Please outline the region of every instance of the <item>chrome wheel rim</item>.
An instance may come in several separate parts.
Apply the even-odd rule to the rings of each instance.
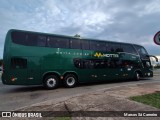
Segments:
[[[140,75],[138,73],[136,75],[138,81],[140,79]]]
[[[49,78],[47,81],[47,86],[50,87],[54,87],[56,84],[56,80],[53,78]]]
[[[74,85],[76,80],[75,79],[74,77],[68,77],[66,81],[66,82],[68,86],[73,86]]]

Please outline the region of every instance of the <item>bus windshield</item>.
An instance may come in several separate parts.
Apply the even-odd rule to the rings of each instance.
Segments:
[[[148,55],[148,54],[145,48],[141,46],[135,45],[135,47],[137,51],[140,55]]]

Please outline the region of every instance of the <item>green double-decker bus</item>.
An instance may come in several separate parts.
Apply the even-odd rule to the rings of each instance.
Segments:
[[[119,79],[133,79],[138,80],[143,77],[153,77],[153,73],[151,64],[150,57],[144,47],[138,45],[126,43],[106,41],[92,39],[88,39],[77,37],[66,36],[62,35],[50,34],[12,29],[8,31],[5,41],[3,59],[3,69],[2,80],[3,84],[12,85],[44,85],[48,89],[53,89],[57,87],[61,82],[67,87],[75,87],[79,83],[96,82]]]

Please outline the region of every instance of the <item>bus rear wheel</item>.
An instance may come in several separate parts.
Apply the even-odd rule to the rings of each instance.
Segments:
[[[63,82],[65,87],[72,88],[76,86],[77,84],[77,77],[76,76],[72,74],[69,74],[64,77],[64,81]]]
[[[48,76],[47,76],[44,80],[43,84],[45,88],[50,89],[54,89],[58,87],[59,81],[58,77],[54,75],[50,75]]]

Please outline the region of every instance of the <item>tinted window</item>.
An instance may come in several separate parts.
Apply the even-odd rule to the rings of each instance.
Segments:
[[[79,68],[83,68],[83,64],[82,59],[75,59],[73,60],[75,67]]]
[[[32,33],[28,33],[27,36],[27,40],[26,45],[31,46],[37,46],[37,41],[38,40],[37,36],[38,38],[37,34]]]
[[[46,44],[46,37],[43,35],[33,33],[21,32],[17,31],[13,31],[11,34],[12,40],[14,43],[28,46],[40,46],[44,47]]]
[[[94,41],[90,41],[90,49],[93,50],[97,50],[97,43]]]
[[[83,68],[89,69],[93,69],[94,68],[94,64],[93,60],[83,60]]]
[[[136,63],[138,62],[127,60],[123,60],[122,63],[122,67],[127,68],[135,68],[140,67],[140,64]]]
[[[100,42],[96,41],[90,41],[90,49],[93,50],[102,51],[106,51],[106,43],[104,42],[98,41]]]
[[[105,61],[103,60],[94,60],[94,68],[97,69],[101,69],[106,68]]]
[[[38,36],[37,40],[38,38],[37,45],[38,46],[40,46],[45,47],[46,45],[46,36],[40,35],[38,35]]]
[[[15,69],[16,68],[21,68],[22,69],[27,68],[27,59],[21,58],[11,58],[11,68]]]
[[[108,43],[107,46],[107,51],[112,52],[110,51],[114,51],[114,50],[111,43]]]
[[[47,38],[47,45],[48,47],[59,48],[69,48],[69,39],[67,38],[60,37],[56,37],[52,36],[54,37],[51,36]]]
[[[73,62],[74,62],[74,66],[77,68],[79,68],[83,69],[81,68],[86,69],[99,69],[110,68],[114,68],[119,67],[121,63],[119,61],[115,61],[111,60],[113,61],[109,60],[101,60],[93,59],[91,60],[87,59],[89,60],[83,59],[74,59]]]
[[[101,51],[106,51],[106,43],[104,42],[98,42],[97,45],[98,45],[98,49]]]
[[[80,41],[82,42],[82,49],[87,50],[89,50],[89,41],[85,40]]]
[[[73,49],[81,49],[81,43],[79,39],[71,39],[70,42],[70,48]]]
[[[38,34],[32,33],[28,33],[27,36],[26,45],[31,46],[36,46],[45,47],[46,45],[46,36]]]
[[[11,34],[12,41],[17,44],[25,45],[26,41],[26,33],[23,32],[13,31]]]
[[[137,54],[137,53],[133,46],[128,44],[121,44],[122,52],[132,53],[133,54]]]
[[[107,51],[112,52],[120,52],[121,51],[121,47],[119,43],[108,43],[107,46]]]
[[[53,38],[55,37],[48,37],[47,40],[47,46],[50,47],[56,48],[59,47],[55,44],[58,42]]]

